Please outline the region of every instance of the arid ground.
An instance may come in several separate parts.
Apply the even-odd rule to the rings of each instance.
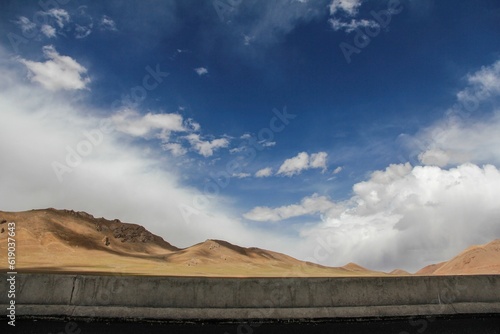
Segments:
[[[140,225],[124,223],[118,220],[109,220],[102,218],[95,218],[90,214],[68,210],[43,209],[20,212],[0,212],[0,251],[3,258],[7,251],[7,222],[16,222],[16,268],[18,272],[72,272],[110,274],[126,274],[180,276],[238,277],[324,277],[412,275],[405,271],[396,269],[390,273],[386,273],[370,270],[353,263],[340,267],[326,267],[308,262],[304,262],[283,254],[257,248],[245,248],[220,240],[208,240],[183,249],[177,248],[160,237],[153,234]],[[413,275],[493,274],[500,274],[500,240],[495,240],[485,245],[472,246],[449,261],[429,265]],[[0,269],[6,269],[7,261],[1,261]]]

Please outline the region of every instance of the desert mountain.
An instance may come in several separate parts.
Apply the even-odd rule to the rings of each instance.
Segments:
[[[308,262],[304,262],[283,254],[263,249],[241,247],[222,240],[208,240],[183,249],[175,247],[160,237],[150,232],[140,225],[124,223],[120,221],[94,217],[88,213],[69,210],[44,209],[21,212],[0,212],[0,253],[7,254],[7,222],[16,222],[16,267],[17,271],[118,273],[129,274],[179,276],[248,277],[325,277],[348,276],[383,276],[388,274],[367,269],[354,263],[350,263],[342,267],[326,267]],[[449,261],[427,266],[416,273],[416,275],[496,274],[500,274],[500,238],[485,245],[471,247]],[[391,271],[390,275],[403,276],[412,274],[400,269]],[[0,269],[6,269],[7,262],[0,263]]]
[[[421,275],[449,275],[472,274],[500,274],[500,238],[484,245],[478,245],[470,247],[452,259],[448,261],[433,265],[428,266],[415,273]]]
[[[352,270],[348,268],[332,268],[298,260],[283,254],[257,248],[244,248],[219,240],[210,240],[182,249],[175,247],[160,237],[153,234],[140,225],[124,223],[118,220],[109,220],[102,218],[96,218],[87,213],[68,210],[45,209],[20,212],[0,212],[0,242],[0,252],[6,254],[7,222],[16,222],[17,271],[41,271],[119,273],[176,276],[230,276],[234,277],[257,276],[350,276],[371,275],[369,271]]]
[[[396,269],[392,271],[388,274],[392,275],[399,276],[404,276],[411,275],[410,273],[404,270],[400,269]]]

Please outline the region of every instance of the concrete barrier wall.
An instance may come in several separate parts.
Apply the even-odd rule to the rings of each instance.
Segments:
[[[435,313],[434,309],[443,312],[447,309],[454,310],[454,304],[463,312],[500,313],[500,276],[382,277],[328,278],[196,278],[168,277],[118,276],[20,274],[16,278],[17,287],[16,304],[25,313],[38,313],[43,308],[57,314],[93,309],[92,314],[96,313],[96,307],[102,311],[114,309],[110,314],[119,314],[125,310],[132,316],[131,309],[141,310],[142,316],[158,314],[162,317],[168,317],[169,312],[158,312],[158,310],[183,310],[193,317],[200,318],[228,314],[245,318],[251,309],[280,309],[276,317],[287,317],[287,311],[291,314],[327,315],[344,314],[354,316],[380,314],[361,310],[375,309],[384,310],[383,314],[398,313],[398,308],[406,314]],[[7,284],[1,284],[0,289],[0,304],[7,305]],[[247,310],[240,312],[214,313],[213,309],[226,310]],[[184,313],[175,312],[177,319]],[[1,281],[7,282],[5,273]],[[358,312],[343,312],[350,309]]]

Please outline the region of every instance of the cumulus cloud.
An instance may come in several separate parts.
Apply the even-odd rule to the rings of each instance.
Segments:
[[[171,132],[180,132],[187,131],[183,124],[183,117],[178,114],[167,113],[163,114],[158,114],[148,113],[144,115],[135,110],[125,109],[125,110],[118,112],[111,116],[112,121],[117,130],[132,136],[139,137],[149,138],[155,133],[160,138],[167,140]]]
[[[202,76],[208,74],[208,69],[204,67],[198,67],[200,68],[195,68],[194,71],[200,76]]]
[[[354,31],[359,28],[374,28],[379,26],[379,24],[372,20],[361,19],[361,20],[352,19],[348,22],[342,21],[340,19],[334,18],[328,21],[334,30],[335,31],[343,30],[347,33],[353,32]]]
[[[418,155],[420,162],[427,165],[445,166],[461,164],[467,162],[480,163],[493,163],[500,165],[500,129],[500,112],[496,112],[480,120],[473,120],[465,121],[460,119],[454,118],[447,119],[421,131],[414,140],[423,148],[423,152]]]
[[[49,25],[44,25],[41,27],[41,31],[46,37],[51,38],[56,37],[56,29],[53,27]]]
[[[467,76],[467,80],[469,84],[467,88],[459,92],[457,95],[458,100],[464,104],[468,105],[471,102],[480,102],[492,96],[499,95],[500,93],[500,60],[497,60],[493,65],[483,67],[478,71]]]
[[[305,152],[301,152],[295,157],[288,159],[286,159],[279,169],[277,173],[282,175],[291,176],[299,174],[304,170],[309,169],[309,155]]]
[[[213,155],[215,151],[221,148],[229,147],[229,140],[226,138],[220,138],[212,140],[205,141],[201,139],[200,135],[196,134],[191,134],[185,137],[190,143],[195,150],[201,155],[205,157],[209,157]]]
[[[326,152],[321,152],[317,153],[311,154],[309,163],[309,167],[312,168],[323,169],[321,170],[326,171],[327,167],[327,156],[328,156]]]
[[[27,67],[30,72],[29,77],[32,82],[36,82],[40,84],[45,88],[52,91],[63,90],[78,90],[85,89],[90,82],[90,78],[84,76],[88,70],[71,57],[60,55],[52,45],[43,47],[43,53],[48,60],[44,62],[38,62],[22,59],[22,58],[18,60]]]
[[[268,177],[272,175],[272,168],[269,167],[258,170],[255,174],[255,177],[261,178],[266,177]]]
[[[500,117],[500,110],[495,110],[479,118],[473,114],[467,118],[459,117],[453,108],[449,116],[427,128],[420,131],[412,140],[412,144],[418,146],[422,151],[418,156],[420,162],[426,165],[444,166],[461,164],[467,162],[479,164],[492,163],[500,165]],[[479,111],[481,101],[494,98],[500,95],[500,61],[496,61],[493,65],[484,67],[472,74],[468,75],[468,86],[457,94],[458,101],[464,106],[474,106],[475,111]]]
[[[280,167],[277,173],[279,175],[291,176],[300,174],[302,171],[310,169],[319,168],[323,169],[324,172],[327,168],[326,163],[327,157],[327,153],[323,152],[315,153],[311,155],[305,152],[300,152],[297,156],[289,159],[286,159]]]
[[[351,16],[355,16],[358,12],[358,8],[362,5],[362,0],[332,0],[331,4],[329,6],[330,14],[333,15],[337,14],[338,12],[342,12],[347,15]]]
[[[273,208],[259,206],[244,214],[243,217],[250,220],[264,222],[275,222],[295,217],[328,212],[337,208],[337,205],[325,196],[320,196],[317,194],[313,194],[312,196],[303,198],[299,204],[295,204]]]
[[[500,113],[496,108],[495,99],[500,93],[500,66],[498,61],[467,76],[468,86],[456,95],[460,103],[475,101],[475,109],[481,117],[474,114],[466,118],[462,118],[453,113],[444,119],[421,131],[410,141],[418,151],[418,157],[423,166],[412,166],[408,164],[391,165],[384,170],[374,172],[367,181],[353,185],[353,197],[340,203],[342,210],[324,214],[321,222],[302,229],[300,235],[308,240],[303,245],[308,245],[310,260],[330,265],[341,265],[351,260],[368,267],[389,270],[399,267],[412,271],[429,264],[447,260],[471,245],[485,243],[500,237],[500,209],[497,204],[500,193],[500,145]],[[493,112],[488,112],[479,108],[481,102],[493,102]]]
[[[187,151],[181,144],[177,143],[165,143],[161,146],[166,150],[169,151],[176,157],[185,155],[187,152]]]
[[[342,203],[343,210],[327,213],[321,223],[301,230],[302,236],[309,239],[311,254],[317,261],[332,265],[341,265],[348,261],[353,261],[369,267],[390,270],[399,267],[409,270],[416,270],[426,265],[448,259],[472,244],[485,243],[500,235],[500,209],[498,205],[498,199],[500,195],[500,172],[495,166],[487,165],[482,167],[472,164],[464,164],[448,170],[433,166],[419,166],[413,167],[409,164],[390,165],[385,171],[375,171],[368,180],[357,184],[353,187],[354,197]]]

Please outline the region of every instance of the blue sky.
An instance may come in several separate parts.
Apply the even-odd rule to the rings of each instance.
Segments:
[[[180,247],[212,238],[220,238],[246,246],[259,246],[328,265],[341,265],[352,261],[384,271],[398,267],[411,270],[430,263],[444,260],[470,245],[500,238],[500,210],[494,199],[498,191],[500,156],[498,98],[500,91],[500,7],[497,1],[325,0],[227,1],[106,1],[55,0],[36,2],[3,1],[0,8],[2,90],[0,96],[3,164],[0,170],[2,210],[24,210],[42,207],[70,208],[144,225]]]

